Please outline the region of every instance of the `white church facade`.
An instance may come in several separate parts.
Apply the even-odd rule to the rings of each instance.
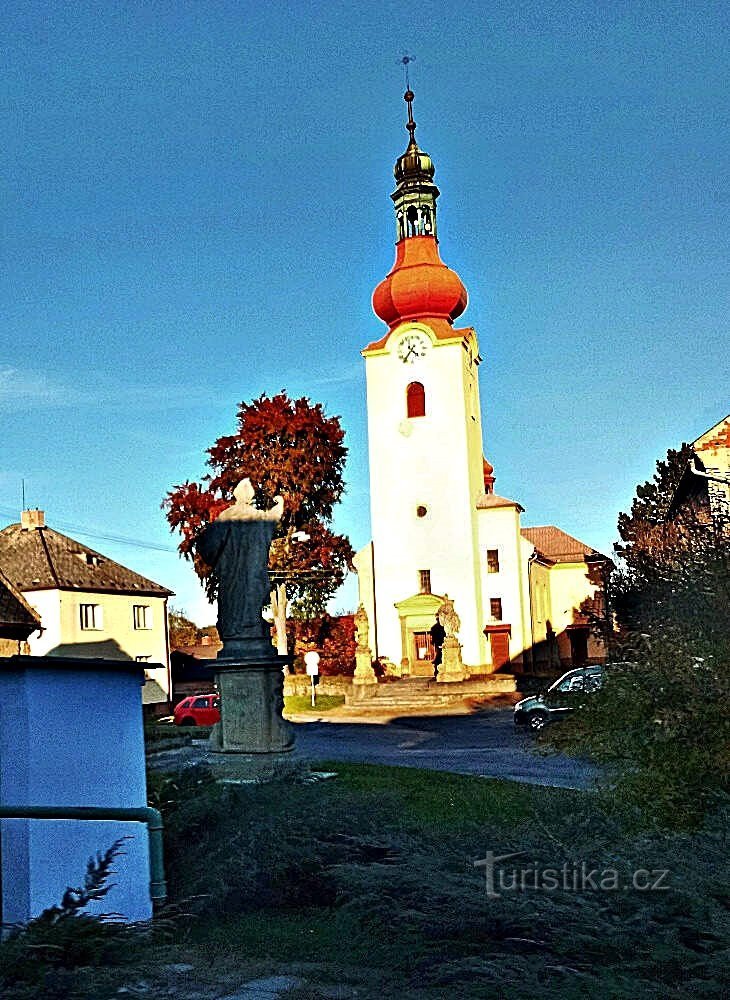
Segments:
[[[590,626],[591,613],[600,607],[604,567],[611,564],[604,556],[553,526],[521,528],[522,505],[495,493],[493,467],[484,459],[478,373],[481,360],[476,330],[453,326],[467,306],[467,291],[456,273],[441,262],[438,245],[434,167],[430,157],[417,146],[412,112],[413,92],[406,91],[410,142],[395,166],[396,262],[373,294],[373,308],[388,330],[362,350],[366,372],[372,541],[355,555],[360,601],[368,615],[373,655],[396,666],[404,676],[432,676],[435,651],[430,631],[438,608],[448,596],[461,620],[458,637],[464,663],[473,676],[500,670],[541,672],[603,659],[603,645]]]

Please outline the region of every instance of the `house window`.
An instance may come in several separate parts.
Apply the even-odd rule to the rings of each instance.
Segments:
[[[406,392],[407,410],[407,416],[410,418],[421,417],[425,416],[426,411],[425,406],[425,390],[423,384],[419,382],[413,382],[408,385]]]
[[[490,614],[492,621],[502,621],[502,602],[501,598],[490,598]]]
[[[499,562],[499,553],[498,549],[487,549],[487,567],[488,573],[498,573],[500,569]]]
[[[419,592],[423,594],[431,594],[431,577],[430,570],[419,570]]]
[[[101,606],[96,604],[82,604],[79,606],[80,616],[80,626],[82,630],[99,630],[103,629],[103,612]]]
[[[133,626],[135,630],[149,629],[152,627],[151,612],[151,608],[146,605],[133,605]]]

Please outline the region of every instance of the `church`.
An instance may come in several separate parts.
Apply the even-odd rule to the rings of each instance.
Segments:
[[[394,167],[395,264],[373,293],[372,308],[387,329],[362,350],[366,373],[372,541],[355,555],[360,601],[368,616],[373,656],[402,676],[434,676],[436,652],[431,631],[444,600],[451,600],[460,621],[458,635],[464,667],[462,678],[498,671],[544,673],[605,659],[603,643],[590,624],[593,615],[601,613],[603,576],[611,564],[605,556],[554,526],[521,527],[522,505],[495,492],[495,470],[484,456],[478,374],[481,357],[476,329],[454,325],[467,306],[467,291],[458,275],[440,260],[434,162],[416,143],[412,89],[406,89],[409,142]]]

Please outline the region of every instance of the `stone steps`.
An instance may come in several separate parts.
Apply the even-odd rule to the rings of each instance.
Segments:
[[[461,682],[447,683],[437,681],[433,678],[404,678],[396,681],[355,689],[347,699],[347,704],[373,709],[423,709],[460,704],[475,700],[482,700],[515,692],[515,679],[510,675],[491,675]]]

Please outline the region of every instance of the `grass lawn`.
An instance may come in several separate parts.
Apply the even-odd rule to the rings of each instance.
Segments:
[[[334,695],[317,695],[314,709],[311,704],[311,697],[308,695],[292,695],[285,697],[284,701],[285,705],[285,711],[289,713],[310,712],[320,712],[327,711],[345,704],[345,697]]]
[[[333,780],[234,787],[214,784],[202,771],[153,777],[152,798],[165,812],[167,873],[171,897],[171,939],[125,944],[92,959],[69,993],[69,978],[50,961],[42,995],[71,997],[114,996],[117,988],[144,981],[147,996],[210,997],[234,993],[245,980],[268,973],[291,974],[306,982],[291,998],[473,998],[576,1000],[580,998],[720,998],[728,987],[727,829],[719,819],[694,835],[630,834],[614,810],[585,793],[433,772],[322,761],[317,767],[338,772]],[[500,855],[522,852],[506,863],[534,871],[582,864],[617,871],[623,881],[636,869],[669,870],[665,891],[502,888],[494,899],[486,894],[484,869],[473,864],[490,850]],[[25,983],[7,974],[2,986],[4,944],[0,949],[0,993],[7,998],[34,997],[44,953],[36,948]],[[182,980],[171,970],[176,962],[191,966]],[[65,992],[52,993],[58,976]],[[25,967],[14,954],[14,969]]]

